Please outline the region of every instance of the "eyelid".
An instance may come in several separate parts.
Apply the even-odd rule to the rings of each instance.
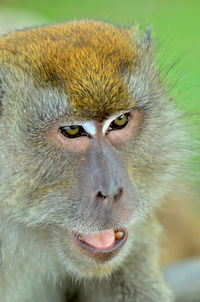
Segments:
[[[96,133],[96,129],[95,122],[91,121],[87,121],[81,124],[83,125],[81,125],[83,128],[89,135],[94,136]]]
[[[104,122],[104,124],[102,128],[102,131],[104,135],[106,134],[107,130],[108,130],[111,123],[118,117],[122,115],[128,114],[128,116],[130,115],[130,111],[126,112],[120,112],[112,116]]]

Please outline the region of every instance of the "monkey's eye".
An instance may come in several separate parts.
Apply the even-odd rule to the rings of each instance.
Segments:
[[[128,124],[129,120],[129,115],[128,113],[126,114],[121,115],[114,120],[112,122],[109,127],[108,131],[116,130],[117,129],[121,129],[123,128]]]
[[[88,136],[88,135],[87,131],[86,133],[82,126],[70,125],[72,126],[68,126],[60,127],[59,129],[62,135],[69,138],[74,138],[82,136]]]

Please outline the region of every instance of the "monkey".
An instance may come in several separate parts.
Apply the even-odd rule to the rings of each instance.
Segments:
[[[159,266],[159,239],[162,233],[156,214],[164,196],[170,191],[184,170],[187,154],[187,136],[182,115],[169,97],[155,62],[154,52],[155,47],[149,31],[142,37],[135,27],[124,27],[101,21],[84,19],[64,23],[24,29],[0,36],[0,99],[1,105],[0,128],[0,248],[0,301],[5,302],[56,302],[72,301],[89,302],[155,302],[160,301],[173,302],[173,294],[165,281]]]

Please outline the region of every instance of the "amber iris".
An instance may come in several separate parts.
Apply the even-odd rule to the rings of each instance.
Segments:
[[[59,127],[61,128],[59,129],[62,135],[69,138],[75,138],[80,136],[84,136],[87,135],[87,134],[83,128],[82,126],[72,125],[70,126]]]
[[[109,130],[121,129],[123,128],[128,124],[129,118],[128,114],[124,114],[122,115],[121,115],[114,120],[112,122],[110,125]]]

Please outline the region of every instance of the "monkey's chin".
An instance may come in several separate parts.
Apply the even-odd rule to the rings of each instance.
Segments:
[[[103,262],[111,260],[114,256],[116,256],[121,249],[125,242],[127,238],[128,234],[128,232],[126,228],[122,228],[124,229],[107,230],[89,234],[81,234],[73,232],[70,233],[70,238],[72,242],[78,249],[83,251],[84,249],[84,254],[86,254],[94,259],[99,262]]]

